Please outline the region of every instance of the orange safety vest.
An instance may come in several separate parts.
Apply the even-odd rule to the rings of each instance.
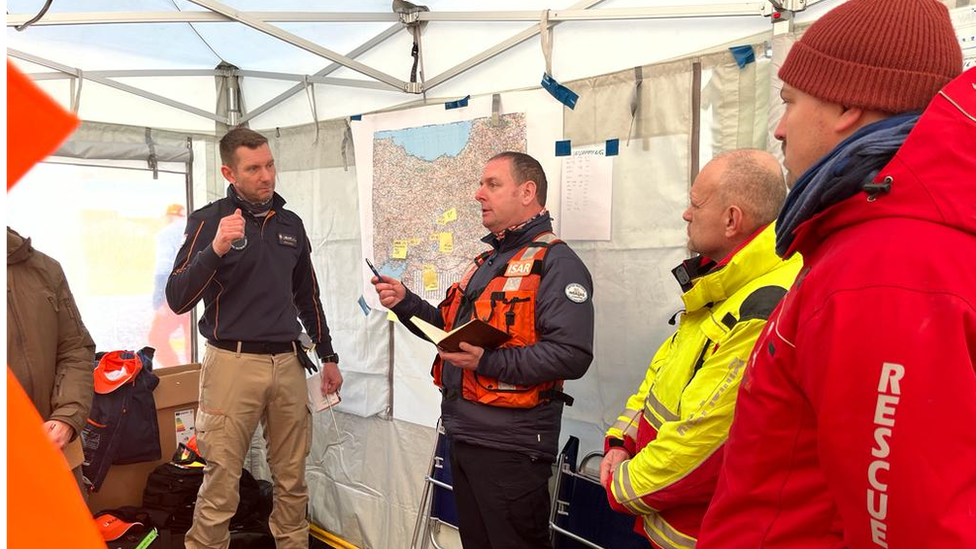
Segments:
[[[508,262],[503,273],[493,278],[474,302],[474,314],[480,319],[513,336],[501,348],[529,346],[538,341],[535,323],[535,307],[546,253],[551,246],[560,242],[552,232],[544,232],[514,255]],[[478,374],[476,371],[464,370],[461,395],[464,399],[488,405],[512,408],[531,408],[554,399],[559,399],[571,406],[572,398],[562,392],[563,380],[558,380],[535,385],[516,385]],[[492,252],[488,251],[476,257],[461,281],[452,285],[447,291],[446,297],[439,305],[446,332],[452,329],[468,282]],[[442,388],[443,359],[438,354],[433,361],[432,374],[435,385]]]

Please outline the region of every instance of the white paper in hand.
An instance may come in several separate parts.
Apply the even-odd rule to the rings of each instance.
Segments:
[[[338,392],[327,395],[323,395],[321,391],[321,372],[319,372],[306,379],[309,401],[312,405],[312,409],[317,412],[330,408],[341,401]]]

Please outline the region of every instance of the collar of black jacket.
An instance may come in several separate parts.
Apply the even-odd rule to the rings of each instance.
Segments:
[[[676,267],[672,269],[672,273],[679,284],[683,293],[690,291],[693,287],[696,279],[708,273],[719,264],[714,261],[709,259],[701,255],[697,255],[693,257],[685,260]]]
[[[259,205],[251,203],[238,195],[233,185],[229,184],[227,188],[226,195],[229,199],[243,210],[248,212],[253,215],[258,216],[263,216],[269,210],[282,208],[286,202],[284,198],[280,196],[277,192],[274,192],[271,200],[267,203]]]
[[[552,231],[552,222],[550,214],[547,212],[518,229],[514,230],[506,230],[503,239],[499,240],[495,235],[491,233],[482,238],[482,241],[494,248],[496,252],[504,252],[523,247],[534,239],[538,234],[548,231]]]

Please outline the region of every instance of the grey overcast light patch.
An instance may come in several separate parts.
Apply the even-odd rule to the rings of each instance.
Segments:
[[[566,286],[565,291],[567,298],[576,303],[581,304],[585,302],[588,298],[588,291],[580,284],[576,283],[572,283]]]

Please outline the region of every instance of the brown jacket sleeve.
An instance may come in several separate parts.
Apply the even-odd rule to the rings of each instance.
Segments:
[[[62,272],[57,297],[59,303],[58,318],[57,362],[55,368],[55,381],[51,401],[52,412],[49,418],[62,421],[73,427],[76,436],[81,432],[88,417],[93,397],[93,373],[95,345],[82,320],[67,282]]]

